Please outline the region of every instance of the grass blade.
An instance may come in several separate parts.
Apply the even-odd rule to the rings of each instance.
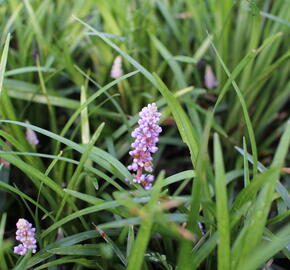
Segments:
[[[287,154],[290,143],[290,124],[289,121],[282,137],[280,141],[273,161],[271,167],[274,171],[274,175],[267,184],[265,184],[261,191],[255,204],[254,208],[250,217],[245,226],[240,234],[241,236],[235,248],[235,254],[239,253],[239,259],[233,264],[238,269],[242,269],[250,254],[255,249],[262,237],[263,231],[267,221],[267,217],[269,212],[272,201],[275,188],[276,181],[278,178],[285,158]],[[243,245],[243,243],[247,243],[247,245]]]
[[[179,131],[183,141],[186,143],[190,151],[192,164],[194,168],[196,164],[196,160],[199,148],[199,145],[196,133],[188,117],[184,111],[174,95],[170,92],[166,86],[161,80],[158,76],[157,74],[154,74],[158,87],[159,90],[168,104],[170,108],[176,122]]]
[[[256,174],[257,170],[257,165],[258,161],[257,154],[257,149],[254,132],[253,133],[253,128],[250,119],[249,114],[247,110],[247,106],[243,96],[238,86],[234,80],[232,80],[232,84],[236,92],[243,110],[243,112],[247,128],[252,150],[253,156],[254,166],[254,175]],[[229,78],[231,77],[231,74],[214,45],[212,42],[212,46],[224,70]]]
[[[1,94],[3,85],[3,81],[4,79],[6,66],[8,54],[9,48],[10,38],[10,34],[8,34],[6,40],[2,54],[1,58],[0,67],[0,96],[1,98]]]
[[[73,17],[74,19],[78,21],[89,29],[97,36],[100,38],[111,47],[115,50],[127,60],[144,75],[153,85],[156,85],[154,78],[151,73],[147,70],[135,60],[130,56],[122,50],[114,43],[109,39],[107,38],[105,34],[100,32],[96,30],[88,24],[83,21],[80,19],[74,16]]]
[[[152,192],[151,199],[145,207],[149,214],[149,216],[142,221],[141,225],[134,244],[130,257],[129,257],[127,270],[139,270],[142,268],[142,264],[144,259],[144,256],[149,240],[153,223],[154,209],[158,201],[162,186],[163,178],[163,174],[160,174],[155,183]]]
[[[94,147],[90,155],[90,159],[97,163],[98,165],[102,166],[109,171],[120,176],[121,179],[126,178],[131,179],[131,175],[123,164],[106,152],[96,147]],[[16,121],[4,120],[0,120],[0,123],[9,123],[14,124],[28,128],[29,128],[44,135],[54,139],[64,144],[81,153],[84,153],[85,147],[81,146],[78,144],[70,140],[51,132],[46,130],[27,123],[20,122]]]
[[[273,241],[267,243],[263,243],[253,251],[253,253],[249,256],[248,257],[244,264],[240,267],[240,270],[254,270],[260,267],[263,263],[267,262],[272,256],[276,254],[286,246],[289,245],[290,239],[290,225],[288,225],[278,233],[277,234]]]
[[[222,151],[218,135],[214,133],[214,153],[215,175],[215,179],[216,201],[217,223],[218,239],[218,269],[223,270],[230,269],[230,231],[227,201],[227,194],[225,178],[224,165],[223,160]]]
[[[68,255],[87,256],[100,256],[100,252],[97,244],[85,244],[83,245],[76,245],[61,247],[51,249],[47,250],[47,252],[59,255]]]
[[[84,166],[88,159],[92,149],[93,149],[93,147],[100,135],[104,126],[104,123],[102,123],[95,132],[92,137],[85,149],[78,165],[74,173],[73,174],[71,179],[68,184],[67,188],[69,189],[74,188],[75,185],[77,180],[79,177],[82,171]],[[59,218],[62,212],[64,206],[68,197],[68,195],[66,192],[61,202],[60,206],[56,215],[56,220]]]

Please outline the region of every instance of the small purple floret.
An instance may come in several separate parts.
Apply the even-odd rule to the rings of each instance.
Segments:
[[[150,174],[143,174],[143,170],[149,172],[153,171],[152,163],[153,159],[150,153],[155,153],[159,148],[155,145],[158,141],[158,137],[160,132],[162,131],[161,127],[156,124],[160,119],[161,114],[157,111],[157,107],[155,103],[152,103],[142,109],[142,110],[139,114],[140,118],[138,122],[139,126],[132,132],[132,137],[136,139],[131,145],[133,150],[128,153],[133,157],[133,162],[128,168],[128,169],[137,173],[133,173],[133,182],[141,184],[145,189],[150,189],[154,180],[154,176]]]
[[[20,218],[16,224],[17,228],[16,235],[16,240],[17,240],[22,243],[15,247],[14,248],[14,253],[18,254],[19,255],[24,255],[31,249],[32,249],[32,253],[36,253],[36,248],[37,248],[35,236],[35,228],[32,228],[32,224],[30,223],[26,220],[22,218]]]
[[[32,129],[28,128],[26,130],[26,138],[30,145],[31,144],[33,146],[35,146],[39,144],[39,141],[36,134]]]
[[[212,66],[207,65],[206,68],[205,72],[205,76],[204,81],[206,88],[210,89],[214,88],[218,86],[218,82],[215,77],[214,73],[211,67]]]
[[[118,56],[114,59],[113,65],[111,71],[111,77],[115,79],[116,79],[122,76],[123,75],[122,64],[122,59],[120,55]]]

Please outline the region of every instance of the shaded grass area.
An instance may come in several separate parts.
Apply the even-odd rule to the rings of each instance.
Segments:
[[[287,269],[286,263],[289,259],[290,228],[289,223],[289,159],[290,127],[289,123],[290,69],[289,55],[290,1],[257,1],[201,1],[181,0],[141,1],[89,0],[83,1],[13,0],[2,3],[0,10],[1,48],[0,79],[0,214],[0,269],[153,269],[268,269],[272,266]],[[162,115],[160,124],[163,129],[154,162],[157,179],[152,190],[146,191],[137,185],[130,185],[125,179],[133,179],[126,167],[130,162],[128,154],[132,140],[130,133],[136,125],[141,107],[155,101]],[[33,222],[37,230],[38,252],[21,258],[13,253],[15,223],[22,216]],[[112,64],[117,55],[122,55],[124,75],[116,79],[110,77]],[[206,88],[205,75],[208,65],[214,71],[218,87]],[[35,147],[29,144],[25,136],[25,127],[37,132],[40,144]]]

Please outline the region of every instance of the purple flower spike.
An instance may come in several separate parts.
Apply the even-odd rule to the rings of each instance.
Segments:
[[[211,89],[216,87],[217,85],[218,87],[218,83],[216,79],[212,69],[211,66],[207,65],[206,68],[205,72],[205,76],[204,81],[206,88]]]
[[[18,254],[19,255],[24,255],[31,249],[32,249],[32,253],[36,253],[36,248],[37,248],[35,236],[35,228],[32,228],[32,224],[30,223],[26,220],[22,218],[20,218],[16,224],[17,228],[16,235],[16,240],[20,241],[22,243],[15,247],[14,248],[14,253]]]
[[[152,103],[142,109],[142,110],[139,114],[140,118],[138,122],[139,126],[132,132],[132,136],[135,140],[131,145],[133,150],[128,153],[133,157],[133,162],[128,168],[128,169],[137,173],[133,173],[133,182],[141,184],[145,189],[150,189],[154,180],[154,176],[150,174],[143,174],[143,170],[149,172],[153,171],[152,163],[153,159],[150,153],[155,153],[159,148],[155,145],[158,141],[158,137],[160,132],[162,131],[161,127],[156,124],[160,119],[161,114],[157,111],[157,107],[155,103]]]

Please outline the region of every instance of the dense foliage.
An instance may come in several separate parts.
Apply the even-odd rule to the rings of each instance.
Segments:
[[[135,269],[216,269],[223,270],[286,269],[290,256],[290,225],[289,164],[290,124],[289,120],[290,74],[290,0],[157,0],[77,0],[0,0],[0,160],[0,269]],[[136,127],[141,109],[151,103],[156,103],[161,116],[155,134],[147,131],[150,120],[157,124],[159,113],[139,122],[141,128],[131,135]],[[154,139],[153,144],[141,153],[146,166],[140,162],[140,150],[151,135]],[[150,181],[141,172],[144,168],[152,174]],[[33,253],[35,235],[38,249]],[[159,134],[158,151],[154,147]]]

